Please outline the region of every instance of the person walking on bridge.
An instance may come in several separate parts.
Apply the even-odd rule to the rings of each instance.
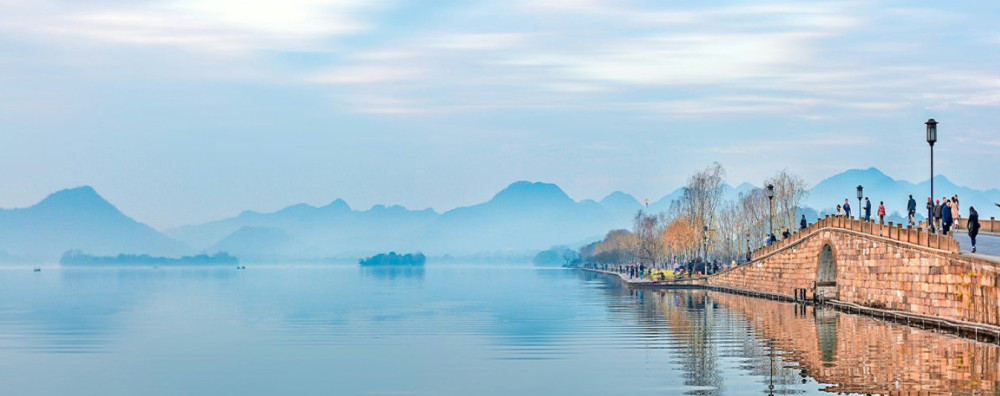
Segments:
[[[934,227],[934,205],[931,197],[928,197],[926,206],[927,212],[927,219],[926,219],[929,232],[933,233],[935,232]]]
[[[942,229],[942,221],[943,215],[942,217],[943,205],[940,200],[936,200],[934,208],[934,221],[936,229]]]
[[[870,222],[871,218],[870,219],[871,211],[871,203],[868,197],[865,197],[864,214],[864,219],[866,222]]]
[[[951,228],[953,220],[952,209],[950,201],[946,200],[941,206],[942,222],[941,220],[942,234],[947,235]]]
[[[843,206],[844,214],[845,212],[845,217],[850,218],[851,216],[851,209],[849,204],[849,200],[845,198],[845,202]]]
[[[972,253],[976,253],[976,237],[978,233],[980,226],[978,213],[974,207],[970,206],[968,219],[967,226],[969,236],[971,239]]]
[[[959,203],[957,193],[951,199],[951,207],[953,224],[953,228],[956,229],[960,228],[959,225],[960,214],[959,207]]]
[[[807,228],[808,224],[808,223],[804,214],[803,214],[800,221],[800,230],[803,230]]]
[[[911,226],[915,226],[915,221],[916,203],[911,193],[907,205],[907,209],[909,224]]]
[[[877,210],[877,216],[878,214],[880,220],[880,224],[884,224],[885,211],[884,202],[880,200],[880,204]],[[912,226],[912,221],[913,217],[912,212],[910,216],[910,222]]]

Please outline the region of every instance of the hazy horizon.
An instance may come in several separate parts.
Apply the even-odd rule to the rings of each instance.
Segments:
[[[930,117],[940,121],[934,172],[977,190],[995,188],[1000,146],[1000,3],[868,2],[663,4],[590,1],[462,3],[291,1],[277,3],[227,0],[134,2],[0,1],[0,194],[0,208],[27,207],[60,188],[91,185],[123,211],[159,229],[232,216],[246,210],[268,212],[301,202],[322,206],[338,196],[360,209],[386,203],[441,211],[482,202],[514,180],[539,180],[557,184],[575,199],[598,199],[615,190],[654,200],[683,185],[689,175],[716,160],[726,167],[730,183],[755,182],[784,168],[813,184],[845,169],[876,167],[895,178],[917,182],[928,179],[928,152],[923,123]]]
[[[123,211],[127,215],[142,223],[148,224],[161,231],[233,218],[248,212],[264,214],[272,214],[301,205],[318,208],[337,204],[341,202],[352,210],[364,212],[380,207],[384,208],[401,207],[410,211],[419,211],[430,210],[437,214],[442,214],[457,209],[465,208],[485,203],[508,188],[520,183],[539,184],[550,184],[561,190],[571,200],[579,203],[589,200],[599,202],[616,194],[622,193],[634,198],[640,206],[646,198],[650,201],[653,209],[663,210],[666,203],[658,201],[669,198],[685,185],[681,185],[671,188],[661,195],[649,197],[638,196],[629,191],[615,190],[601,196],[587,197],[575,197],[570,194],[559,184],[541,180],[517,180],[500,187],[481,201],[449,208],[415,208],[392,202],[381,202],[368,206],[358,206],[340,197],[335,197],[323,202],[292,202],[282,206],[265,210],[244,209],[238,212],[220,217],[196,220],[192,222],[168,227],[160,227]],[[820,182],[828,181],[839,176],[843,177],[853,171],[859,171],[869,176],[879,174],[892,178],[895,182],[918,185],[927,183],[929,179],[916,181],[897,178],[874,167],[865,169],[854,168],[824,177]],[[60,189],[47,194],[43,199],[61,192],[89,188],[113,205],[121,209],[118,204],[104,195],[100,190],[88,185],[82,185]],[[725,184],[737,190],[745,184],[760,188],[760,182],[726,180]],[[804,208],[820,211],[827,208],[809,204],[815,202],[814,197],[809,197],[803,204]],[[958,186],[984,192],[1000,190],[996,187]],[[5,208],[0,206],[0,210],[23,209],[32,207],[43,200],[39,200],[23,207]],[[911,191],[918,198],[926,196],[927,191]],[[853,200],[853,184],[844,190]],[[955,182],[945,175],[937,174],[935,179],[944,178],[953,183]],[[979,210],[988,213],[995,209],[981,206]],[[807,183],[807,190],[817,187],[818,183]],[[890,212],[896,209],[891,201],[888,206]],[[955,192],[940,190],[941,194],[949,195]],[[834,199],[831,197],[821,197],[825,199]],[[874,200],[878,201],[880,197],[876,196]],[[831,201],[830,207],[836,204]],[[839,196],[835,202],[839,203]]]

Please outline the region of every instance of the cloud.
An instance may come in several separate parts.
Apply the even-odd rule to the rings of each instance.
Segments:
[[[97,44],[120,44],[146,46],[166,45],[196,51],[235,51],[316,49],[324,38],[360,33],[370,28],[360,17],[365,8],[363,2],[323,0],[290,0],[278,2],[261,0],[191,0],[98,7],[85,7],[69,2],[39,0],[35,2],[12,3],[0,8],[8,17],[0,17],[0,29],[38,36],[51,41],[67,41],[76,44],[87,41]]]
[[[768,74],[785,64],[794,61],[805,53],[804,36],[800,34],[674,34],[637,38],[625,42],[609,43],[586,54],[550,59],[550,66],[562,71],[569,79],[593,80],[629,84],[654,85],[696,85],[718,83],[748,78],[764,73]]]
[[[426,46],[433,49],[456,50],[501,50],[511,48],[527,39],[530,35],[519,33],[460,33],[456,34],[446,34],[430,38],[426,40]]]
[[[318,86],[355,111],[399,114],[562,109],[592,110],[597,109],[693,117],[757,114],[829,119],[848,112],[897,114],[913,108],[992,107],[1000,105],[996,73],[980,61],[954,65],[945,56],[937,60],[924,57],[931,43],[920,29],[898,24],[898,19],[923,21],[934,13],[918,8],[896,8],[864,2],[757,2],[719,6],[703,4],[643,4],[593,0],[481,2],[452,5],[435,18],[414,22],[385,11],[402,3],[375,3],[352,0],[185,0],[117,4],[38,0],[0,3],[0,35],[59,47],[95,46],[110,48],[107,64],[127,64],[135,51],[168,48],[226,60],[206,65],[195,59],[169,59],[164,72],[202,73],[207,80],[238,76],[259,84]],[[312,62],[274,60],[288,53],[318,54]],[[953,11],[945,23],[964,23]],[[417,7],[428,14],[438,6],[423,5]],[[394,27],[403,18],[405,28]]]
[[[760,156],[772,153],[803,153],[813,149],[837,147],[860,147],[872,144],[872,139],[862,136],[839,136],[834,138],[808,139],[797,140],[789,139],[750,142],[746,142],[725,146],[714,146],[706,147],[703,151],[707,153],[729,155],[749,155]]]
[[[337,84],[356,84],[389,83],[411,80],[418,78],[423,74],[422,69],[404,66],[380,65],[370,65],[368,66],[356,66],[337,68],[319,73],[309,79],[309,81],[322,83]]]

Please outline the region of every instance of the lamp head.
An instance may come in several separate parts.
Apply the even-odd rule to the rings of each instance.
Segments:
[[[938,123],[932,118],[925,123],[926,127],[926,139],[928,143],[932,146],[936,143],[937,139],[937,131],[936,127]]]

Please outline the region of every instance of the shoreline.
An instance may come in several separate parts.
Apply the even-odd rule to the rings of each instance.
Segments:
[[[845,313],[862,315],[877,319],[894,322],[918,329],[942,331],[947,328],[949,333],[960,337],[981,342],[1000,345],[1000,326],[961,321],[931,316],[863,306],[856,304],[835,300],[794,299],[784,295],[741,289],[707,285],[707,277],[692,278],[681,281],[654,281],[629,278],[619,272],[582,268],[576,268],[585,271],[610,276],[616,276],[626,287],[659,290],[706,290],[763,299],[823,307],[829,307]]]

